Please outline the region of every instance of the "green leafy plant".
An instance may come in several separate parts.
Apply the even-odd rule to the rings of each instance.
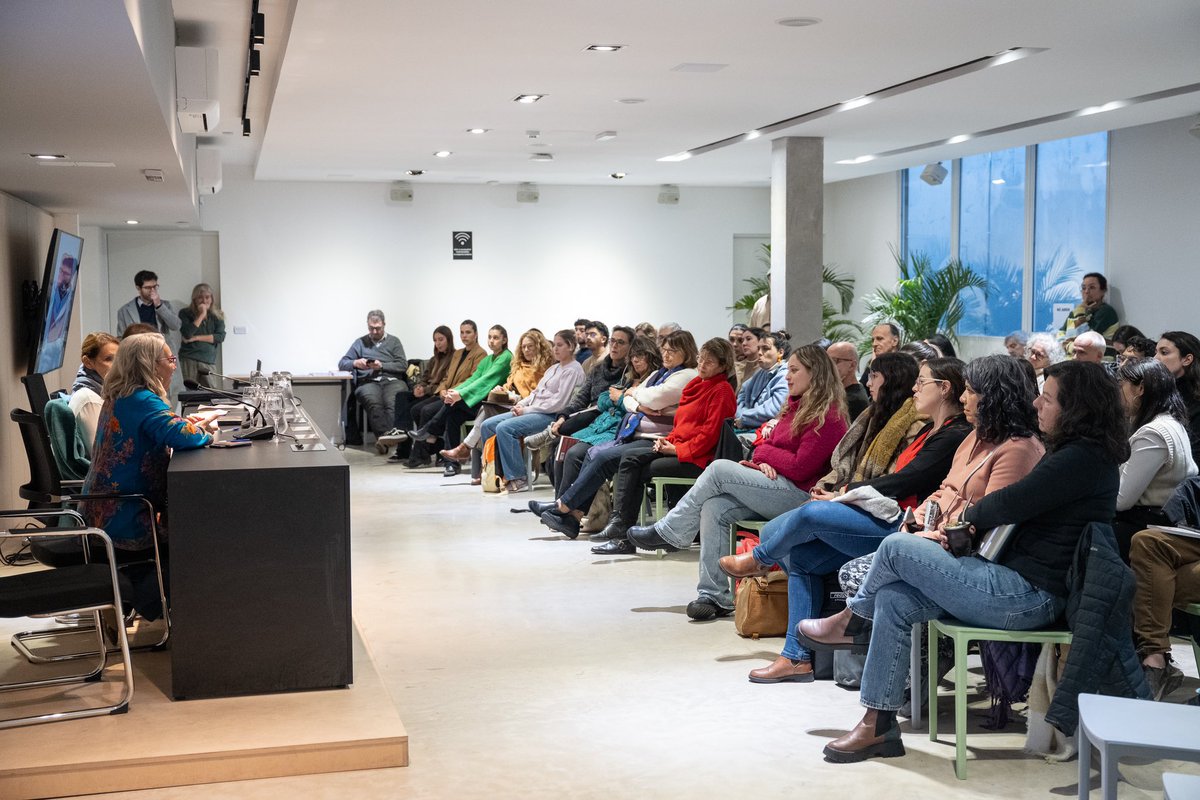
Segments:
[[[862,328],[858,323],[840,316],[848,312],[853,301],[855,279],[847,274],[838,272],[833,268],[837,265],[824,265],[822,275],[823,284],[834,289],[838,298],[837,306],[824,297],[822,301],[822,335],[833,341],[847,341],[856,339],[862,334]],[[770,291],[769,278],[765,276],[744,279],[751,287],[751,291],[737,300],[729,309],[750,312],[758,300]],[[771,248],[770,243],[763,243],[758,257],[760,261],[770,268]]]
[[[989,282],[959,260],[952,260],[938,270],[934,268],[929,257],[922,252],[911,253],[907,259],[903,258],[893,249],[900,275],[895,291],[881,288],[865,299],[865,306],[868,312],[863,325],[874,325],[891,321],[901,328],[901,339],[906,342],[925,338],[940,331],[957,343],[957,327],[966,311],[960,293],[969,289],[980,290],[986,298],[989,290]],[[859,347],[870,347],[868,341]]]

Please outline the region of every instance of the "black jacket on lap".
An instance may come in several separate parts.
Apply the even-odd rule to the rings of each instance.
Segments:
[[[595,404],[600,394],[621,381],[626,369],[626,365],[616,366],[612,362],[611,356],[606,356],[600,363],[596,364],[588,375],[585,383],[577,389],[566,407],[557,414],[558,418],[564,418],[583,410]]]

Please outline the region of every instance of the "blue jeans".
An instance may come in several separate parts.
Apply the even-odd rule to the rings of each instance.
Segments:
[[[546,428],[555,418],[549,414],[530,412],[515,417],[510,411],[488,418],[481,426],[481,441],[485,443],[492,436],[496,436],[496,450],[504,476],[509,480],[526,479],[525,463],[521,453],[521,439]]]
[[[774,519],[763,529],[760,545],[753,550],[755,559],[764,564],[784,566],[788,572],[789,607],[787,637],[781,654],[794,660],[811,660],[812,652],[801,646],[796,635],[796,625],[801,619],[819,617],[822,603],[823,576],[836,570],[849,560],[875,551],[882,539],[897,529],[898,522],[886,523],[850,505],[828,501],[813,501]]]
[[[1011,630],[1026,630],[1044,627],[1058,619],[1067,600],[1035,587],[1013,570],[977,557],[956,558],[935,542],[909,533],[898,533],[885,538],[859,591],[848,603],[855,614],[874,620],[871,643],[861,684],[860,702],[870,709],[897,710],[904,702],[913,624],[941,618],[955,618],[971,626]]]
[[[729,553],[729,529],[732,524],[741,520],[772,519],[808,501],[808,493],[798,488],[788,479],[780,476],[773,480],[768,478],[759,470],[748,468],[734,461],[721,459],[709,464],[697,481],[671,511],[655,524],[656,531],[669,543],[682,549],[688,548],[699,530],[700,544],[698,595],[726,609],[735,607],[727,578],[717,565],[720,557]]]

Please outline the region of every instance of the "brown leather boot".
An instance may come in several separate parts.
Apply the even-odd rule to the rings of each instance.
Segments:
[[[905,755],[905,750],[901,737],[901,733],[896,721],[895,711],[881,711],[874,709],[868,709],[862,720],[847,734],[829,743],[823,751],[827,760],[836,763],[853,763],[875,757],[890,758]]]
[[[439,455],[448,460],[462,462],[469,460],[470,456],[470,450],[465,444],[461,444],[450,450],[440,450]]]
[[[752,551],[740,554],[724,556],[719,559],[718,565],[723,572],[731,577],[738,578],[753,577],[768,574],[770,567],[755,560]]]
[[[784,682],[812,682],[815,678],[811,661],[798,661],[794,662],[788,657],[781,655],[768,667],[752,670],[749,674],[749,682],[765,684]]]
[[[862,618],[855,616],[848,607],[827,618],[805,619],[797,624],[797,635],[803,646],[817,650],[852,649],[862,644],[855,639],[866,621]]]

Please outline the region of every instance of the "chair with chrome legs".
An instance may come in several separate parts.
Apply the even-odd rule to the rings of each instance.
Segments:
[[[108,648],[105,644],[100,612],[109,609],[119,618],[122,606],[121,585],[123,579],[118,572],[112,542],[104,531],[94,528],[63,529],[20,528],[0,532],[0,539],[36,539],[69,536],[79,539],[81,552],[86,554],[100,544],[106,557],[103,563],[86,561],[75,565],[21,573],[0,579],[0,617],[9,618],[31,617],[41,618],[73,613],[91,613],[96,625],[89,631],[96,636],[95,649],[79,655],[95,657],[96,664],[83,672],[0,684],[0,708],[5,707],[4,693],[48,687],[92,682],[100,679],[107,664]],[[123,691],[116,702],[105,705],[76,707],[0,720],[0,730],[69,719],[127,712],[133,693],[133,678],[129,644],[125,628],[118,624],[115,633],[123,670]],[[59,513],[24,510],[20,512],[0,512],[0,516],[57,517]],[[76,692],[65,692],[55,697],[73,698]]]

